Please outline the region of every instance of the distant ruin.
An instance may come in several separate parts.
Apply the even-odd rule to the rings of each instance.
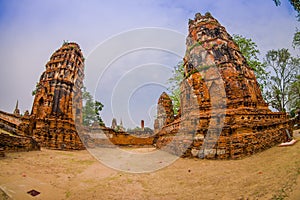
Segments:
[[[153,147],[155,139],[155,135],[151,129],[144,129],[143,124],[143,120],[141,120],[141,127],[137,129],[131,130],[126,131],[121,120],[120,124],[118,125],[117,121],[114,117],[112,120],[111,128],[107,127],[103,127],[96,123],[92,127],[81,126],[77,126],[81,139],[84,144],[87,148],[95,148],[99,147],[101,148],[121,146],[140,147]]]
[[[271,112],[264,100],[252,69],[248,65],[237,45],[219,22],[208,13],[204,15],[197,13],[194,20],[189,20],[189,33],[186,40],[186,54],[184,58],[184,79],[180,86],[181,93],[180,98],[181,102],[180,113],[177,117],[178,119],[174,120],[172,106],[166,93],[163,93],[158,102],[158,110],[155,129],[158,139],[156,144],[158,148],[163,148],[172,153],[189,157],[193,157],[219,159],[234,159],[253,154],[278,144],[289,140],[287,132],[291,134],[291,130],[289,124],[289,120],[286,113]]]

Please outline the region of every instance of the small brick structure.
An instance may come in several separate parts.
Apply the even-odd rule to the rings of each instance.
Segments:
[[[162,94],[158,101],[158,109],[155,131],[158,135],[158,139],[156,143],[158,148],[162,148],[172,153],[186,157],[192,157],[218,159],[235,159],[250,155],[289,140],[287,133],[292,134],[291,128],[289,124],[289,119],[285,113],[275,112],[270,111],[261,94],[260,88],[257,82],[253,71],[248,65],[246,60],[241,53],[238,46],[220,23],[208,13],[204,15],[197,13],[194,20],[189,20],[189,33],[186,40],[186,54],[183,60],[184,64],[184,79],[180,86],[181,93],[180,96],[181,103],[180,114],[180,118],[174,120],[174,116],[170,115],[172,112],[170,103],[166,94]]]
[[[157,117],[154,123],[154,127],[155,133],[157,133],[165,126],[173,122],[174,120],[174,113],[173,106],[171,98],[166,94],[168,93],[163,92],[159,98],[157,105]]]
[[[87,148],[104,147],[122,146],[141,147],[149,147],[150,145],[152,148],[155,140],[155,136],[152,131],[142,130],[132,132],[118,131],[115,130],[111,128],[98,126],[99,125],[94,125],[96,126],[88,127],[81,127],[79,132],[80,132],[81,137],[84,144]]]

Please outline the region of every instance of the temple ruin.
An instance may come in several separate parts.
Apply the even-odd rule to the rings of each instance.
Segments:
[[[208,13],[204,15],[197,13],[194,20],[189,20],[189,33],[186,40],[186,53],[183,60],[184,72],[184,79],[180,85],[180,96],[181,106],[177,115],[175,117],[171,98],[164,92],[158,99],[157,118],[154,124],[154,132],[150,129],[145,127],[142,119],[140,129],[126,132],[122,124],[118,125],[115,118],[113,119],[111,128],[101,126],[96,123],[89,127],[82,126],[82,92],[84,73],[84,58],[78,44],[71,42],[65,42],[50,58],[36,88],[31,114],[27,111],[21,116],[17,103],[13,114],[0,111],[0,151],[36,150],[41,147],[64,150],[77,150],[86,148],[103,147],[112,145],[129,146],[154,146],[180,156],[216,159],[235,159],[250,155],[291,139],[292,135],[289,118],[286,113],[272,112],[264,101],[253,71],[230,36],[219,22]]]
[[[290,139],[289,137],[292,133],[289,124],[289,120],[286,113],[274,112],[270,111],[263,98],[253,70],[249,66],[240,51],[237,45],[219,22],[208,13],[204,15],[197,13],[194,20],[189,20],[189,33],[186,40],[186,54],[183,60],[184,70],[184,79],[180,86],[180,97],[181,105],[179,118],[174,121],[173,113],[169,98],[164,92],[158,101],[158,109],[155,130],[158,136],[157,147],[178,155],[189,157],[193,157],[217,159],[235,159],[258,152]]]
[[[13,115],[7,113],[3,113],[1,120],[4,125],[6,124],[7,131],[10,135],[5,135],[6,138],[16,138],[24,137],[29,138],[40,146],[55,149],[61,149],[68,150],[85,148],[80,139],[76,130],[75,123],[81,123],[82,111],[82,104],[81,89],[83,85],[84,71],[84,59],[78,44],[70,42],[65,42],[62,47],[55,51],[46,65],[46,69],[42,74],[36,88],[31,114],[27,112],[21,117],[17,105]],[[2,145],[7,149],[9,145],[9,139]],[[31,149],[29,146],[27,149]]]
[[[90,127],[83,126],[82,121],[82,92],[84,73],[84,57],[78,44],[71,42],[65,42],[62,47],[55,51],[48,61],[37,85],[33,104],[31,114],[27,110],[22,117],[17,104],[13,114],[0,111],[0,150],[9,151],[21,151],[36,150],[42,147],[51,149],[68,150],[77,150],[99,146],[104,147],[109,145],[132,146],[138,146],[153,145],[154,137],[151,131],[143,129],[128,133],[126,132],[121,120],[120,126],[117,124],[116,119],[113,119],[111,128],[101,126],[96,122]]]
[[[58,149],[85,149],[77,133],[76,128],[74,123],[81,123],[82,111],[82,105],[81,88],[83,87],[84,69],[84,59],[79,46],[75,43],[64,43],[61,48],[55,51],[46,65],[46,69],[42,74],[39,82],[37,86],[30,119],[29,132],[35,139],[38,142],[43,146]]]

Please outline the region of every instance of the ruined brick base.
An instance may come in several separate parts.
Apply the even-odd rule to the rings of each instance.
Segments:
[[[74,124],[67,121],[56,119],[58,120],[52,119],[54,120],[36,120],[35,124],[34,125],[35,127],[32,133],[32,137],[43,147],[51,149],[66,150],[81,150],[85,149],[85,148],[78,135]]]
[[[40,146],[39,145],[33,138],[29,137],[16,135],[5,133],[0,133],[0,149],[1,149],[5,152],[12,152],[25,151],[40,150]]]
[[[196,130],[180,129],[180,123],[176,122],[171,124],[160,131],[156,146],[166,151],[179,156],[186,157],[194,157],[212,159],[237,159],[254,154],[272,147],[276,145],[290,140],[287,133],[288,132],[292,138],[292,131],[290,127],[289,121],[284,114],[275,114],[264,115],[264,121],[261,117],[260,122],[255,123],[250,121],[250,117],[237,115],[234,117],[244,121],[235,121],[236,125],[224,125],[221,132],[216,129],[210,129],[209,138],[207,138],[208,127],[199,128]],[[232,116],[227,118],[232,120]],[[259,116],[256,114],[257,121]]]

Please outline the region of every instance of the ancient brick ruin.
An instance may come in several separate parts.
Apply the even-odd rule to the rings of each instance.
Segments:
[[[40,145],[31,137],[24,134],[20,134],[20,132],[18,129],[19,125],[23,123],[22,117],[21,117],[19,112],[14,112],[14,114],[7,113],[2,111],[0,111],[0,152],[6,152],[23,151],[38,150],[40,149]],[[19,110],[17,106],[16,107],[15,111]]]
[[[157,118],[154,124],[154,135],[152,130],[144,127],[144,122],[141,123],[141,130],[126,132],[121,122],[119,126],[114,118],[111,128],[100,126],[96,124],[90,127],[81,126],[82,118],[82,96],[81,91],[84,75],[84,59],[79,46],[75,43],[69,42],[63,44],[51,57],[38,83],[31,113],[27,112],[21,117],[17,104],[13,115],[0,111],[0,149],[5,151],[34,150],[44,147],[54,149],[69,150],[111,146],[111,144],[125,146],[146,146],[155,144],[159,148],[181,156],[218,159],[234,159],[253,154],[273,146],[279,143],[288,141],[292,133],[289,124],[289,120],[285,113],[271,112],[264,100],[252,69],[248,65],[238,47],[223,27],[208,13],[203,16],[197,13],[194,20],[189,20],[189,34],[186,40],[186,53],[183,60],[184,70],[184,79],[180,86],[181,107],[178,114],[174,116],[172,101],[166,93],[162,94],[158,101]]]
[[[133,133],[126,133],[121,121],[120,125],[117,124],[116,119],[113,119],[112,128],[100,126],[96,123],[90,127],[84,127],[82,124],[82,92],[84,73],[84,59],[78,44],[66,42],[52,55],[46,65],[46,69],[42,74],[36,88],[36,92],[32,108],[31,115],[27,110],[22,117],[18,108],[18,101],[13,115],[0,111],[0,149],[4,149],[4,151],[20,151],[35,150],[44,147],[52,149],[69,150],[77,150],[99,146],[104,147],[111,144],[123,146],[139,146],[152,145],[154,140],[153,131],[145,130],[136,131]],[[146,135],[151,137],[143,137]]]
[[[285,113],[271,112],[264,100],[252,69],[248,65],[239,48],[233,41],[231,36],[227,33],[224,27],[208,13],[204,16],[198,13],[193,20],[189,20],[189,34],[186,40],[186,54],[184,58],[184,79],[180,86],[181,93],[180,97],[181,101],[181,109],[180,117],[174,121],[170,104],[169,99],[165,93],[160,97],[158,104],[158,117],[155,123],[155,131],[159,137],[156,144],[158,148],[163,148],[167,151],[180,155],[191,157],[222,159],[234,159],[253,154],[273,146],[279,143],[289,141],[288,134],[290,133],[289,120]]]
[[[83,85],[84,71],[84,59],[79,46],[75,43],[64,43],[50,58],[46,65],[46,69],[42,74],[36,88],[36,92],[32,108],[31,115],[27,111],[22,117],[18,108],[18,101],[13,115],[0,111],[0,135],[1,141],[0,146],[6,151],[35,150],[44,147],[52,149],[73,150],[85,149],[85,147],[105,146],[109,144],[137,146],[152,145],[155,137],[142,137],[151,135],[153,134],[143,130],[134,133],[126,133],[122,123],[119,126],[114,118],[111,128],[99,126],[96,122],[92,127],[84,127],[82,124],[82,94],[81,90]]]
[[[4,125],[7,124],[6,128],[11,127],[7,132],[10,133],[10,137],[2,135],[7,140],[2,145],[6,150],[10,148],[11,144],[17,143],[17,138],[26,137],[29,141],[33,141],[43,147],[54,149],[61,149],[68,150],[85,148],[80,139],[76,130],[75,123],[81,123],[82,111],[82,104],[81,89],[83,85],[84,71],[84,59],[78,44],[70,42],[65,42],[62,47],[55,51],[46,65],[46,69],[42,74],[36,88],[36,92],[32,108],[31,115],[27,111],[21,118],[17,105],[13,115],[6,113],[0,116]],[[21,146],[21,142],[14,146]],[[24,146],[29,146],[25,142]],[[26,140],[23,138],[20,142]]]
[[[81,123],[82,111],[82,104],[81,89],[83,85],[84,71],[84,59],[79,46],[75,43],[64,43],[62,47],[55,51],[46,65],[46,69],[42,74],[38,84],[30,118],[29,132],[41,145],[49,148],[62,149],[85,149],[76,131],[75,123]]]

